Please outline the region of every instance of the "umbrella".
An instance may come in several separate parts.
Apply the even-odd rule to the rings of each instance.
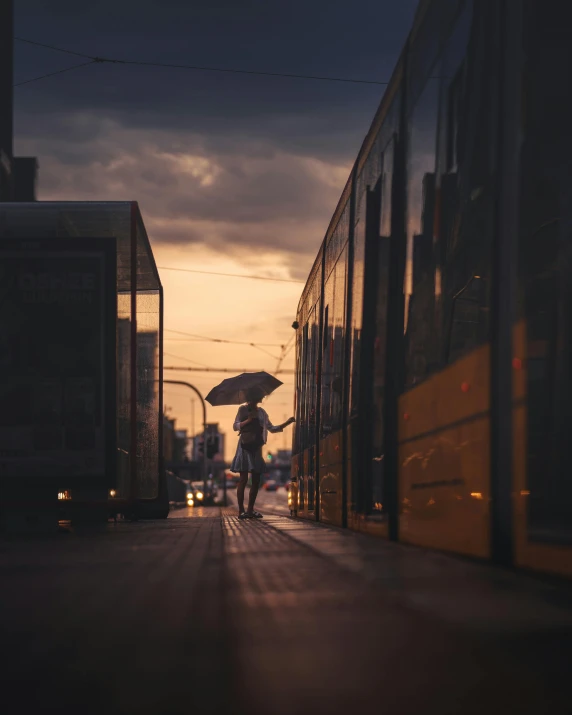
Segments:
[[[283,383],[273,376],[265,372],[257,372],[255,373],[245,373],[224,380],[210,391],[205,399],[213,406],[235,405],[245,403],[250,399],[261,399],[265,396],[269,395]]]

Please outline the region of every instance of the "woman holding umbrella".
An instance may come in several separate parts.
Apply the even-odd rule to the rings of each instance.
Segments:
[[[235,431],[240,433],[236,453],[231,465],[231,471],[240,474],[240,480],[237,489],[237,499],[240,519],[255,518],[262,518],[262,514],[254,510],[255,503],[259,488],[261,475],[267,469],[262,453],[262,447],[266,444],[268,432],[275,433],[282,432],[284,428],[295,421],[293,417],[280,426],[274,426],[271,422],[266,411],[259,404],[263,395],[254,390],[249,394],[247,403],[239,408],[233,427]],[[252,476],[252,486],[249,493],[248,510],[244,510],[244,494],[250,472]]]
[[[269,395],[282,384],[277,378],[265,372],[246,373],[227,379],[211,390],[206,399],[211,405],[216,406],[239,404],[240,406],[233,426],[235,431],[240,433],[236,453],[231,465],[231,471],[241,475],[237,491],[237,497],[240,519],[262,518],[262,514],[253,510],[260,483],[260,477],[267,467],[262,455],[262,448],[266,443],[268,433],[282,432],[284,428],[296,420],[291,418],[283,424],[278,426],[272,425],[267,413],[259,404],[265,396]],[[252,476],[252,486],[249,496],[248,510],[244,510],[244,494],[250,472]]]

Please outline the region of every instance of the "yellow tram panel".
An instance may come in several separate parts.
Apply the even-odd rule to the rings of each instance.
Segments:
[[[399,452],[400,473],[399,508],[399,533],[401,541],[426,547],[485,558],[490,557],[490,456],[489,445],[490,423],[487,416],[477,420],[459,425],[401,445]]]
[[[490,358],[490,347],[486,345],[475,350],[403,395],[399,402],[399,528],[400,540],[421,546],[486,558],[490,556]]]
[[[401,396],[399,402],[399,443],[417,436],[487,412],[490,406],[490,345],[483,345]]]

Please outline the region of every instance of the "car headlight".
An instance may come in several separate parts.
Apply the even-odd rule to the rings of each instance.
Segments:
[[[204,495],[203,494],[203,493],[199,491],[199,492],[196,493],[196,496],[198,500],[202,500]]]

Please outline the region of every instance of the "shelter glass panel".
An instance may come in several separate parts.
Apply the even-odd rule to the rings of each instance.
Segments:
[[[122,291],[117,294],[117,356],[116,379],[117,409],[117,489],[118,497],[127,498],[130,494],[131,436],[130,426],[131,422],[131,293]]]
[[[138,497],[144,499],[152,499],[157,497],[158,491],[160,446],[159,441],[159,386],[159,325],[160,295],[158,291],[137,291],[137,347],[136,358],[137,380],[137,467]]]

